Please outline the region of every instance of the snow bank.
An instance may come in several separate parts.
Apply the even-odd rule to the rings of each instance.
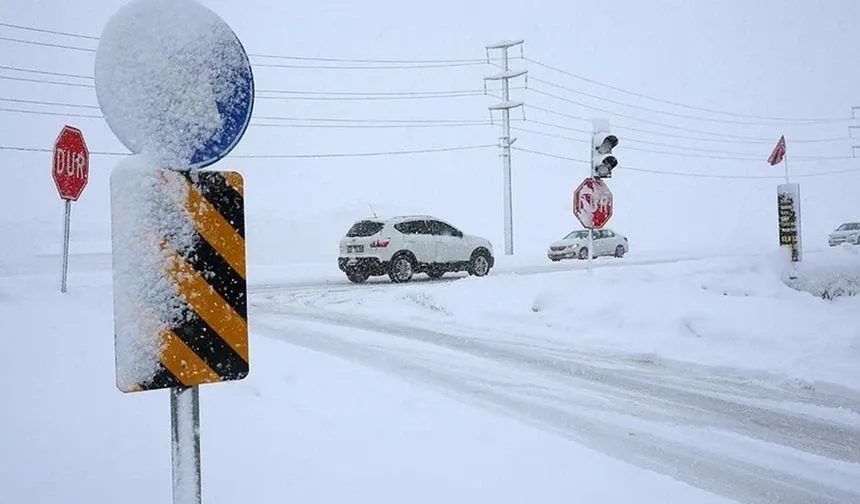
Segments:
[[[813,256],[807,256],[797,267],[798,278],[792,280],[786,279],[787,284],[798,290],[808,292],[816,296],[826,299],[832,299],[842,296],[852,296],[860,294],[860,247],[853,245],[843,245],[830,250],[823,251]]]
[[[590,277],[584,270],[531,275],[497,274],[484,278],[466,278],[450,282],[421,282],[396,288],[355,290],[319,299],[318,309],[360,313],[418,324],[442,325],[449,330],[514,344],[547,344],[564,349],[597,351],[622,359],[644,359],[655,362],[666,359],[777,372],[796,378],[831,381],[854,387],[860,380],[860,334],[855,330],[860,297],[827,302],[787,287],[782,281],[783,263],[778,255],[755,258],[725,258],[664,264],[595,269]],[[810,265],[819,258],[809,253]]]
[[[162,328],[174,326],[185,315],[184,303],[166,274],[173,263],[175,250],[182,257],[194,244],[195,234],[193,225],[185,206],[188,185],[179,172],[156,170],[140,156],[130,156],[118,164],[111,174],[111,205],[115,332],[117,355],[117,385],[124,392],[152,378],[157,370]]]

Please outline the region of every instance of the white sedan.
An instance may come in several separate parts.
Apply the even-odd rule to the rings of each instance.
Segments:
[[[547,250],[547,257],[553,261],[559,261],[563,259],[588,259],[588,230],[577,230],[570,233],[560,240],[553,242]],[[626,237],[610,229],[593,230],[593,257],[606,256],[622,257],[629,252],[629,243]]]

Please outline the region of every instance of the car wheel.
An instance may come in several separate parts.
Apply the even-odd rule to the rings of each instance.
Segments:
[[[477,252],[472,255],[469,267],[469,274],[475,276],[482,277],[488,275],[490,268],[490,260],[485,252]]]
[[[556,262],[558,262],[562,259],[555,257],[557,258],[551,258],[550,257],[551,261]]]
[[[409,282],[412,278],[414,274],[414,270],[411,259],[405,254],[401,254],[394,257],[391,262],[389,276],[392,281],[396,283],[402,283]]]
[[[578,258],[582,260],[586,260],[588,257],[588,252],[589,252],[587,248],[581,248],[578,254]]]
[[[353,269],[346,272],[346,275],[349,281],[355,283],[363,283],[367,281],[369,277],[369,272],[362,270],[357,270]]]
[[[624,256],[625,252],[624,246],[622,245],[618,245],[615,250],[615,257],[620,258]]]

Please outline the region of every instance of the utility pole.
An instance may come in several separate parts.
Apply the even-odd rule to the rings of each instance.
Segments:
[[[516,46],[520,46],[522,58],[522,45],[525,40],[510,40],[486,46],[487,60],[490,64],[490,50],[500,50],[502,54],[502,72],[488,76],[484,78],[484,88],[486,93],[486,81],[502,81],[502,101],[489,107],[491,118],[494,111],[501,110],[503,121],[503,134],[500,138],[500,145],[502,149],[503,167],[503,174],[505,249],[505,255],[513,255],[513,223],[512,200],[511,151],[511,145],[517,140],[511,138],[510,127],[510,109],[523,106],[523,101],[510,101],[510,80],[527,74],[527,70],[511,70],[509,62],[509,49]]]

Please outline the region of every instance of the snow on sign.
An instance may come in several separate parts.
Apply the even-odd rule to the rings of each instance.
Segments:
[[[118,138],[132,153],[142,154],[157,167],[175,169],[201,168],[213,164],[228,154],[241,139],[251,118],[254,101],[254,81],[250,61],[241,43],[229,26],[212,11],[193,0],[132,0],[113,15],[101,35],[95,58],[95,86],[99,105],[107,123]]]
[[[588,229],[601,229],[610,219],[613,213],[613,195],[609,188],[601,179],[593,178],[587,178],[575,189],[573,197],[573,213],[584,227]]]
[[[244,379],[249,371],[243,180],[237,172],[160,170],[154,169],[140,156],[130,156],[111,173],[112,247],[114,251],[114,306],[117,386],[124,393]]]
[[[65,125],[62,129],[55,142],[53,150],[52,176],[60,197],[65,200],[77,201],[87,184],[89,172],[89,153],[82,131],[72,126]]]

